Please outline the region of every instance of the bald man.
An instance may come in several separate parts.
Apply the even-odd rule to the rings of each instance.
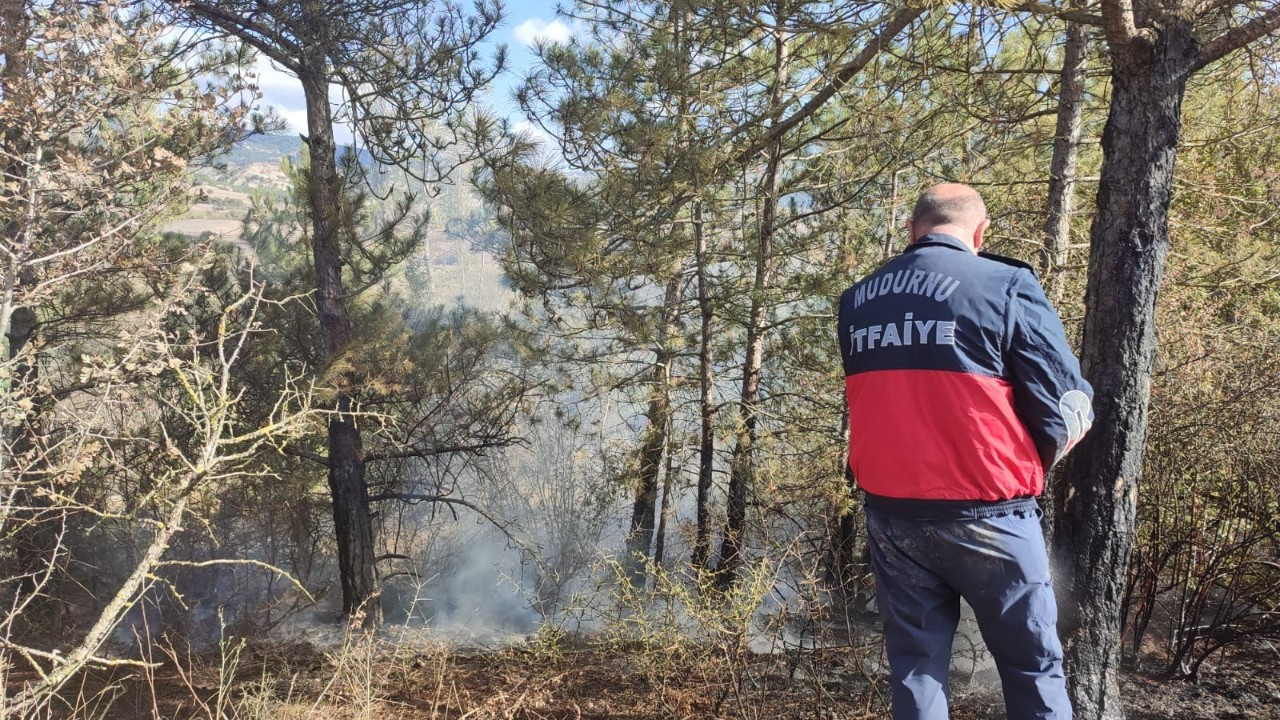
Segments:
[[[846,291],[840,301],[839,328],[849,413],[849,467],[864,496],[870,550],[889,663],[894,720],[945,720],[948,716],[948,672],[962,597],[972,608],[1000,675],[1009,719],[1070,718],[1052,588],[1037,499],[1047,471],[1081,439],[1092,421],[1092,391],[1067,343],[1063,327],[1028,264],[980,252],[990,222],[981,195],[967,186],[943,183],[920,196],[908,225],[912,241],[907,249]]]

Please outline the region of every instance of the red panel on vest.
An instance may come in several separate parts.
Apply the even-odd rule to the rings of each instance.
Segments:
[[[958,372],[930,370],[884,370],[859,373],[845,378],[850,421],[850,466],[860,487],[871,494],[896,498],[997,501],[1025,495],[1038,495],[1043,487],[1044,472],[1031,436],[1015,413],[1011,385],[1002,379]]]

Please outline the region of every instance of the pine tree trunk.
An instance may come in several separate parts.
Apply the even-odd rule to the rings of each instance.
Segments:
[[[336,166],[336,148],[325,72],[318,69],[301,77],[307,108],[310,158],[308,192],[313,231],[312,244],[317,287],[315,300],[319,318],[325,364],[330,365],[339,360],[347,348],[352,331],[344,301],[338,208],[343,190]],[[330,417],[328,428],[329,481],[339,559],[344,615],[351,616],[362,613],[366,626],[380,623],[381,615],[374,565],[373,533],[365,482],[361,432],[352,416],[351,377],[344,372],[335,403],[337,413]],[[324,58],[312,58],[311,68],[324,68]]]
[[[1089,29],[1077,23],[1068,23],[1060,81],[1060,89],[1056,127],[1048,187],[1047,214],[1045,226],[1045,241],[1039,270],[1045,279],[1048,296],[1058,303],[1062,300],[1065,286],[1063,272],[1067,262],[1070,237],[1070,222],[1077,176],[1078,155],[1081,135],[1089,43]]]
[[[764,354],[766,302],[766,294],[771,283],[773,248],[778,200],[779,173],[782,153],[782,137],[770,143],[765,167],[760,183],[761,208],[755,257],[755,273],[752,288],[740,398],[740,418],[735,445],[731,454],[726,523],[722,538],[716,584],[722,589],[728,589],[736,580],[746,528],[748,496],[755,477],[755,450],[757,435],[759,391]],[[781,92],[787,81],[789,61],[786,40],[778,31],[774,36],[775,48],[774,78],[770,96],[770,108],[776,115],[781,113]]]
[[[831,532],[831,559],[829,563],[827,582],[832,586],[846,593],[856,588],[855,581],[858,575],[859,538],[860,534],[856,526],[854,509],[851,505],[835,518]],[[840,452],[840,472],[846,483],[846,489],[851,497],[857,498],[857,485],[849,464],[847,451]],[[847,405],[842,402],[840,420],[842,447],[847,448],[849,421]]]
[[[1137,492],[1146,435],[1151,373],[1156,346],[1155,307],[1169,247],[1167,220],[1180,127],[1180,107],[1198,50],[1188,25],[1174,21],[1160,31],[1152,45],[1136,41],[1113,50],[1112,101],[1103,139],[1104,158],[1092,232],[1082,356],[1083,371],[1094,387],[1096,421],[1066,469],[1067,496],[1056,526],[1056,552],[1065,583],[1060,599],[1070,692],[1077,717],[1086,720],[1123,718],[1118,689],[1122,621],[1121,610],[1134,531]]]
[[[673,433],[670,429],[667,434],[668,444],[666,450],[666,460],[663,478],[661,503],[660,504],[653,562],[655,568],[661,568],[665,559],[666,543],[672,508],[672,496],[677,475],[679,471],[676,462],[676,454],[672,445],[672,437]]]
[[[680,282],[683,276],[678,267],[673,270],[665,288],[655,359],[650,380],[651,386],[649,402],[646,414],[648,425],[638,454],[639,462],[637,482],[627,543],[627,553],[624,564],[627,575],[633,587],[643,587],[646,579],[645,561],[649,558],[654,538],[659,477],[670,424],[671,402],[670,374],[672,354],[668,346],[674,327],[679,306]]]
[[[762,184],[763,203],[756,252],[756,264],[747,329],[746,347],[740,396],[740,422],[730,462],[730,478],[728,492],[726,525],[723,533],[717,581],[721,588],[727,588],[734,583],[741,560],[741,550],[745,534],[748,497],[755,475],[755,447],[757,440],[758,411],[757,407],[764,353],[766,304],[764,296],[770,284],[777,201],[778,172],[780,159],[780,143],[775,142],[771,148]]]
[[[710,511],[709,506],[714,467],[714,430],[715,418],[712,337],[713,307],[710,299],[707,268],[707,246],[701,201],[695,201],[693,223],[695,235],[697,284],[700,319],[699,376],[700,393],[699,398],[700,432],[699,460],[695,520],[695,541],[692,556],[692,565],[697,570],[705,569],[710,555]]]
[[[1080,24],[1067,22],[1063,64],[1061,71],[1057,119],[1050,170],[1044,230],[1044,244],[1041,251],[1040,272],[1045,284],[1046,294],[1059,306],[1065,294],[1065,269],[1069,254],[1071,217],[1077,180],[1078,157],[1082,127],[1090,35],[1089,30]],[[1045,527],[1052,527],[1056,520],[1056,514],[1066,495],[1061,470],[1054,470],[1046,479]]]

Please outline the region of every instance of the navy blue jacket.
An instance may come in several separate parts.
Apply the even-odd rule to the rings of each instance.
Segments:
[[[1083,437],[1093,420],[1091,391],[1067,342],[1062,324],[1029,266],[1016,260],[972,252],[958,238],[930,233],[845,292],[840,301],[839,329],[850,421],[849,465],[860,487],[874,495],[892,498],[995,501],[1040,494],[1046,471]]]

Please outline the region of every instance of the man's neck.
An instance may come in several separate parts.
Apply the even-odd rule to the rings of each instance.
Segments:
[[[972,252],[976,253],[977,251],[973,244],[972,238],[974,233],[973,229],[968,229],[955,225],[946,224],[948,225],[939,225],[931,227],[921,232],[917,238],[913,239],[913,242],[918,242],[926,236],[930,234],[943,234],[956,238]]]

